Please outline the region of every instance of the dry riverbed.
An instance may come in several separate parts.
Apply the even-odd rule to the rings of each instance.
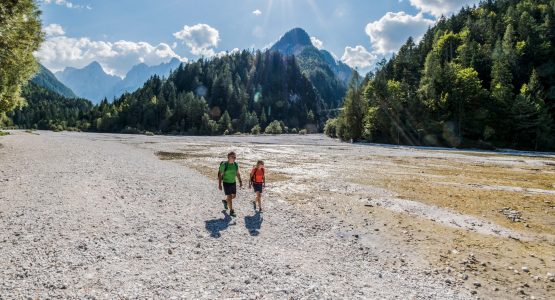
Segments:
[[[464,299],[473,298],[550,299],[555,291],[555,231],[555,156],[550,154],[481,152],[372,145],[343,144],[319,135],[291,136],[175,137],[41,132],[37,135],[16,131],[0,139],[0,262],[0,297],[107,298],[168,297],[197,298],[411,298]],[[251,192],[240,190],[237,206],[238,217],[234,220],[221,212],[220,194],[214,181],[219,163],[231,149],[236,151],[245,175],[257,159],[266,160],[268,192],[265,196],[266,213],[255,214],[250,203]]]

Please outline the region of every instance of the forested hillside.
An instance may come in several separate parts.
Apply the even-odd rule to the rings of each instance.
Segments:
[[[328,123],[327,132],[347,140],[367,139],[371,141],[415,145],[432,145],[472,147],[511,147],[527,149],[551,149],[555,148],[554,127],[555,105],[555,0],[491,0],[481,3],[477,8],[467,8],[447,19],[442,19],[428,31],[417,46],[411,38],[391,60],[382,62],[375,73],[370,76],[361,84],[352,84],[341,117]]]
[[[305,128],[315,132],[322,127],[326,117],[323,113],[323,101],[310,82],[300,71],[294,56],[286,57],[277,52],[252,52],[244,51],[207,60],[202,60],[182,65],[166,80],[154,75],[142,88],[132,93],[126,93],[111,104],[106,100],[93,107],[88,101],[68,99],[57,94],[51,93],[32,84],[27,87],[24,96],[29,100],[29,106],[10,113],[11,121],[5,121],[4,125],[28,128],[58,129],[75,128],[82,130],[113,132],[146,132],[185,134],[229,134],[237,132],[261,132],[273,121],[272,130],[282,131]]]

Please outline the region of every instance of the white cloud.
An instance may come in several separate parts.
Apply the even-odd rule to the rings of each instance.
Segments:
[[[341,61],[353,68],[364,69],[368,68],[368,67],[372,66],[377,57],[362,46],[358,45],[359,46],[351,47],[347,46],[342,57],[341,56]]]
[[[258,9],[255,10],[251,13],[256,16],[259,16],[263,13]]]
[[[316,47],[318,49],[322,49],[323,46],[323,42],[317,38],[313,36],[309,38],[312,40],[311,41],[315,48]]]
[[[183,29],[173,34],[175,38],[181,40],[190,48],[191,52],[195,55],[200,55],[208,57],[215,55],[213,48],[217,46],[220,39],[218,30],[206,24],[195,24],[197,25],[189,26],[185,25]]]
[[[428,27],[434,24],[434,21],[426,18],[420,13],[414,16],[402,12],[392,13],[394,12],[389,12],[379,20],[366,25],[366,32],[369,36],[371,40],[374,52],[382,54],[385,54],[397,51],[406,41],[411,36],[417,41],[421,39]]]
[[[86,9],[90,10],[93,8],[89,5],[81,5],[75,4],[72,2],[65,0],[42,0],[42,3],[47,4],[53,4],[61,6],[64,6],[71,9],[71,8],[78,9],[86,8]]]
[[[423,12],[429,13],[437,17],[444,15],[449,15],[456,12],[465,6],[471,6],[479,3],[479,0],[410,0],[411,5]]]
[[[185,62],[187,58],[183,58],[176,54],[168,44],[160,43],[157,45],[152,45],[146,42],[136,42],[121,40],[116,42],[98,41],[92,40],[86,37],[77,38],[69,37],[63,35],[49,36],[43,43],[40,48],[35,54],[41,63],[54,72],[63,70],[66,67],[72,67],[81,68],[95,61],[99,62],[108,73],[123,77],[131,67],[139,63],[144,63],[148,65],[156,65],[168,61],[174,57]],[[63,30],[60,25],[59,29]]]
[[[46,26],[43,29],[44,32],[47,37],[51,36],[55,36],[64,35],[65,33],[61,25],[57,24],[50,24]]]

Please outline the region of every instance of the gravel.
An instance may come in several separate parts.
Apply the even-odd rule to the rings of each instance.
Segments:
[[[452,281],[446,282],[441,275],[423,275],[423,271],[409,265],[394,267],[383,262],[389,257],[402,257],[396,248],[382,253],[362,246],[359,239],[341,237],[336,233],[347,231],[340,227],[330,228],[328,219],[303,213],[281,199],[265,199],[265,212],[259,215],[253,211],[246,191],[240,191],[235,205],[238,217],[232,218],[222,212],[221,195],[214,181],[172,161],[161,161],[151,150],[128,141],[148,139],[140,136],[76,133],[41,132],[38,136],[16,131],[0,140],[3,146],[0,150],[0,230],[0,298],[102,299],[125,298],[185,298],[344,299],[393,298],[428,299],[471,299],[470,291]],[[179,137],[155,137],[159,140],[176,141]]]

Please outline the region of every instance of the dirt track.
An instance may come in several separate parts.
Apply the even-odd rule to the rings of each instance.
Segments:
[[[0,252],[0,298],[155,298],[330,298],[376,298],[469,299],[474,288],[452,271],[445,272],[409,242],[402,244],[403,220],[388,218],[388,214],[400,213],[386,205],[395,194],[380,188],[339,181],[333,171],[317,167],[304,170],[299,160],[311,161],[334,152],[337,158],[349,158],[338,150],[344,149],[356,153],[359,149],[318,136],[304,137],[156,137],[98,134],[41,132],[37,135],[23,132],[14,132],[0,139]],[[222,212],[221,195],[213,179],[221,155],[230,149],[237,150],[242,166],[262,155],[270,169],[277,169],[265,200],[266,212],[258,215],[252,208],[250,191],[240,191],[236,206],[238,217],[233,219]],[[476,216],[460,214],[435,206],[418,206],[412,210],[422,209],[433,214],[422,219],[448,222],[454,217],[467,218],[460,222],[465,230],[465,222],[484,221]],[[480,227],[493,231],[480,233],[504,240],[523,233],[485,220]],[[184,160],[164,160],[160,153],[182,153]],[[534,289],[538,299],[553,290],[543,285]],[[325,183],[304,184],[312,176],[321,176]],[[476,295],[490,297],[486,283]],[[359,212],[371,206],[379,216]],[[516,293],[501,291],[508,298],[518,297]],[[306,151],[299,157],[298,148],[306,146]],[[405,151],[383,148],[384,153]],[[547,267],[554,265],[547,256]],[[352,211],[354,201],[360,206]]]

